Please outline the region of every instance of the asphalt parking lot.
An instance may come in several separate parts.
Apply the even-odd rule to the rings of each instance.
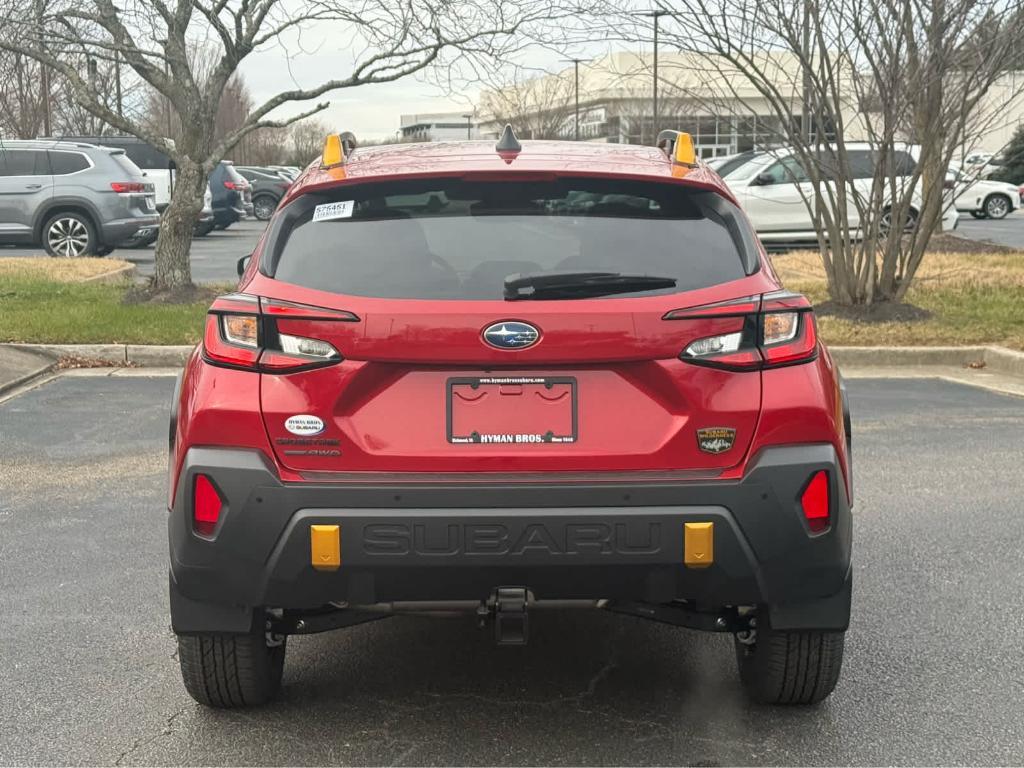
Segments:
[[[123,371],[113,376],[66,375],[0,403],[0,757],[0,764],[557,764],[1017,764],[1024,749],[1020,647],[1024,618],[1024,517],[1020,513],[1024,400],[936,380],[851,380],[856,479],[855,604],[843,676],[833,697],[817,709],[771,709],[748,704],[740,692],[730,640],[598,612],[536,615],[527,648],[498,648],[468,620],[391,619],[336,633],[291,639],[282,700],[260,711],[212,712],[191,702],[180,683],[167,612],[165,523],[167,406],[173,379]]]
[[[232,225],[228,230],[213,232],[203,238],[195,238],[192,247],[192,271],[195,282],[211,284],[234,284],[237,280],[236,264],[239,258],[252,252],[267,224],[254,220],[245,220]],[[986,240],[1024,250],[1024,211],[1017,211],[1001,221],[976,220],[966,213],[961,216],[956,234],[976,240]],[[154,246],[136,249],[119,249],[112,254],[112,258],[124,259],[137,264],[139,276],[149,277],[154,273]],[[40,255],[38,249],[0,248],[0,256]]]

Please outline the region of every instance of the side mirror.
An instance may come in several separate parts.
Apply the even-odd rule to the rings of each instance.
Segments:
[[[237,273],[240,278],[243,275],[247,268],[252,257],[252,254],[247,254],[238,259],[237,264]]]
[[[758,186],[766,186],[775,184],[775,179],[773,175],[766,173],[761,173],[755,177],[753,185]]]

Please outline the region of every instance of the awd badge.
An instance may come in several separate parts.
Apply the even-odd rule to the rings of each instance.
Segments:
[[[735,441],[736,430],[731,428],[723,427],[710,427],[697,430],[697,438],[699,449],[704,452],[714,454],[720,454],[732,448]]]

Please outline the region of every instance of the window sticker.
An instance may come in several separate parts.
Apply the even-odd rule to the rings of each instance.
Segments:
[[[352,217],[354,209],[354,200],[348,200],[339,202],[317,205],[314,210],[312,221],[315,222],[348,218]]]

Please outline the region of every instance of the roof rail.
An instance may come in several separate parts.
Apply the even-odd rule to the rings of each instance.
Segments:
[[[344,164],[349,156],[356,149],[357,143],[356,138],[352,132],[344,132],[340,134],[329,134],[325,139],[324,147],[321,160],[321,168],[326,169]]]
[[[696,155],[692,138],[689,133],[675,130],[662,130],[657,137],[656,146],[664,151],[668,158],[675,164],[691,167],[696,166]]]

